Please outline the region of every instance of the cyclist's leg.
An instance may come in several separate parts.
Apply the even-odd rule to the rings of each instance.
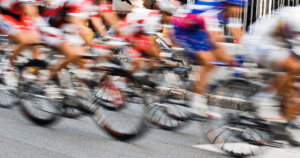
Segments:
[[[198,63],[202,66],[202,68],[200,72],[197,73],[199,73],[199,77],[200,79],[195,86],[194,93],[201,94],[201,95],[205,95],[206,90],[206,86],[207,80],[209,76],[210,72],[212,72],[212,71],[215,67],[214,65],[209,62],[214,61],[215,61],[215,58],[213,54],[209,51],[200,51],[195,55],[197,56],[196,59]]]
[[[156,41],[156,38],[154,37],[147,37],[147,39],[141,44],[143,45],[139,46],[145,48],[145,53],[148,55],[152,56],[156,58],[160,58],[160,55],[159,54],[161,50],[160,49],[159,45]]]
[[[141,61],[142,56],[141,58],[141,54],[138,49],[137,51],[136,49],[131,47],[127,47],[126,49],[127,55],[129,59],[131,67],[131,69],[129,70],[131,73],[135,73],[136,72],[140,69],[142,60]]]
[[[57,72],[64,68],[70,63],[72,63],[79,66],[80,69],[84,69],[85,67],[84,65],[88,62],[80,57],[82,56],[80,55],[86,54],[86,52],[84,48],[82,46],[70,45],[69,42],[65,41],[64,42],[60,44],[57,48],[57,50],[66,56],[66,59],[58,65],[56,69],[55,68],[52,74],[56,74],[56,72]]]
[[[40,52],[40,48],[42,47],[39,46],[31,46],[32,51],[33,49],[33,53],[32,57],[35,59],[39,59],[39,58],[42,53]]]
[[[283,77],[282,77],[281,81],[277,82],[277,84],[274,84],[279,94],[283,97],[284,105],[284,111],[285,117],[289,120],[293,121],[295,118],[295,114],[296,114],[298,110],[296,110],[299,106],[299,105],[296,98],[295,92],[293,88],[293,84],[295,83],[295,76],[300,76],[300,65],[299,60],[294,57],[295,56],[290,55],[281,65],[282,71],[288,72],[288,74]],[[277,63],[276,63],[277,65],[279,64]]]
[[[25,47],[27,45],[31,43],[38,42],[40,42],[39,36],[36,30],[34,29],[33,24],[26,16],[22,16],[21,19],[21,21],[19,21],[13,17],[8,15],[0,15],[0,27],[1,31],[17,42],[18,42],[18,45],[14,48],[13,53],[14,53],[11,59],[11,65],[14,59],[15,60],[20,53]]]
[[[159,54],[161,50],[160,49],[159,45],[156,41],[156,39],[155,37],[145,36],[141,36],[143,37],[133,38],[132,43],[134,48],[139,52],[141,52],[147,54],[147,55],[155,58],[160,59],[160,55]],[[155,68],[155,64],[157,64],[157,62],[155,61],[152,61],[148,62],[151,68]]]
[[[36,43],[40,42],[40,40],[36,31],[25,31],[21,30],[17,32],[19,33],[13,34],[15,35],[10,35],[11,38],[15,40],[19,43],[15,48],[13,51],[13,55],[10,60],[11,62],[11,64],[13,64],[12,62],[17,59],[17,58],[21,52],[28,44],[32,43]]]
[[[225,48],[221,45],[219,44],[215,44],[215,49],[213,50],[213,54],[218,61],[222,61],[224,62],[231,63],[233,61],[233,57],[227,53]]]
[[[86,52],[84,47],[80,46],[72,45],[67,41],[65,40],[65,36],[63,32],[60,29],[47,26],[43,27],[41,27],[40,30],[42,33],[42,38],[47,44],[48,45],[55,48],[56,49],[61,53],[65,55],[67,58],[57,65],[56,68],[53,69],[52,74],[52,75],[56,75],[56,71],[57,72],[68,65],[68,63],[73,63],[77,65],[81,68],[83,68],[85,63],[86,63],[86,60],[81,59],[80,55],[85,54]]]
[[[271,69],[274,71],[284,72],[288,74],[278,75],[273,79],[272,85],[274,86],[274,91],[270,93],[271,92],[264,92],[260,94],[257,94],[258,98],[253,100],[259,108],[263,108],[263,106],[268,105],[274,104],[274,106],[270,106],[271,109],[259,110],[259,114],[262,118],[281,119],[286,119],[279,112],[275,107],[282,105],[271,97],[280,96],[287,108],[289,105],[285,103],[290,103],[293,99],[293,88],[294,76],[300,75],[300,65],[299,61],[292,56],[291,55],[288,49],[282,48],[275,45],[271,42],[266,39],[257,37],[246,35],[242,41],[245,46],[245,48],[249,54],[249,58],[255,62],[263,66]],[[273,111],[274,112],[268,112]]]
[[[221,117],[220,115],[212,112],[208,110],[207,99],[205,95],[207,78],[208,78],[210,73],[213,69],[214,67],[215,66],[211,64],[211,61],[215,61],[215,58],[211,51],[214,48],[212,44],[206,37],[206,33],[202,31],[197,32],[193,32],[191,33],[181,29],[177,28],[175,30],[175,38],[177,43],[182,46],[185,50],[185,54],[186,56],[195,60],[200,64],[203,66],[201,71],[197,73],[200,77],[200,78],[193,87],[195,88],[193,97],[191,101],[191,106],[193,109],[191,112],[199,116],[204,117],[217,117],[215,118]],[[188,37],[188,39],[185,38]]]

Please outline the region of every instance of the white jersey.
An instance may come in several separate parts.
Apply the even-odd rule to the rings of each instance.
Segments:
[[[244,47],[243,53],[255,62],[260,64],[266,67],[281,71],[281,67],[277,67],[282,63],[286,62],[286,60],[290,55],[290,48],[292,47],[295,52],[297,52],[297,48],[300,44],[300,21],[297,19],[300,19],[300,10],[299,6],[297,7],[287,7],[280,10],[276,10],[271,16],[271,18],[258,19],[251,27],[248,33],[243,36],[240,42]]]
[[[300,7],[299,6],[295,7],[286,7],[280,10],[275,11],[272,15],[271,18],[259,19],[251,26],[250,31],[251,34],[246,35],[255,37],[258,39],[264,39],[269,41],[269,42],[277,45],[280,46],[288,41],[293,44],[296,45],[300,45],[300,19]],[[279,33],[284,34],[285,38],[278,38],[280,37],[276,34]],[[278,26],[282,26],[283,30],[278,30]]]
[[[133,10],[133,12],[129,13],[120,23],[121,27],[120,31],[125,35],[127,36],[134,35],[141,33],[153,33],[157,31],[158,30],[162,30],[161,17],[161,16],[159,13],[159,11],[150,10],[146,9],[135,9],[137,10]]]
[[[1,8],[6,10],[12,13],[17,14],[23,14],[23,10],[21,6],[24,3],[33,3],[38,1],[40,0],[2,0],[0,4],[0,6]]]

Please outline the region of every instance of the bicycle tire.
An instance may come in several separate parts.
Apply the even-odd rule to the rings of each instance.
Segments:
[[[130,103],[129,100],[123,102],[124,106],[120,110],[114,111],[105,109],[103,106],[97,106],[96,110],[93,115],[93,118],[97,125],[105,131],[109,135],[114,138],[118,140],[125,141],[133,140],[139,138],[147,132],[148,126],[146,120],[146,114],[148,106],[148,103],[144,96],[144,90],[140,86],[140,85],[133,75],[122,69],[111,69],[111,75],[115,76],[119,75],[126,78],[130,78],[131,81],[128,87],[132,89],[131,96],[139,97],[142,101],[138,104]],[[91,104],[100,104],[97,98]],[[94,98],[98,97],[94,95]]]
[[[33,100],[24,99],[20,99],[19,102],[20,108],[25,117],[34,123],[41,126],[48,126],[51,124],[52,124],[57,121],[58,117],[58,112],[50,112],[39,109],[36,109],[31,107],[34,103],[35,102],[40,101],[39,107],[41,104],[46,105],[49,107],[53,107],[53,103],[49,102],[44,99],[39,100],[35,96]],[[46,113],[43,113],[44,112]],[[48,117],[45,117],[46,116]]]
[[[232,112],[232,111],[225,114],[223,112],[223,119],[210,119],[206,121],[201,124],[203,130],[206,136],[210,142],[222,150],[232,155],[237,157],[250,156],[256,156],[264,153],[261,147],[268,143],[272,143],[274,139],[271,131],[270,131],[268,123],[261,120],[254,114],[250,112],[244,112],[238,111]]]
[[[166,92],[162,92],[158,89],[159,91],[154,93],[153,95],[148,98],[152,101],[149,101],[150,108],[148,111],[148,121],[155,126],[165,130],[174,131],[182,129],[187,123],[188,119],[189,121],[189,117],[187,114],[186,110],[183,109],[181,105],[171,104],[166,102],[169,98],[173,98],[174,102],[178,101],[187,103],[186,100],[187,99],[186,94],[182,97],[176,98],[172,97],[172,93]],[[155,70],[148,76],[149,80],[158,83],[168,83],[168,81],[164,74],[161,70]],[[179,77],[180,80],[183,77]]]
[[[9,108],[7,109],[11,108],[16,105],[17,101],[16,103],[17,97],[15,95],[16,92],[15,91],[17,90],[13,89],[9,88],[11,87],[4,87],[0,92],[0,107],[3,108]],[[6,90],[4,89],[7,88]]]
[[[59,114],[60,114],[55,104],[58,104],[57,100],[52,99],[48,97],[44,96],[44,84],[39,83],[34,81],[31,81],[28,77],[27,80],[19,80],[18,87],[17,95],[18,97],[18,103],[20,107],[21,113],[28,119],[32,122],[38,125],[43,126],[47,126],[56,122]],[[22,78],[26,78],[26,67],[22,67],[24,68],[20,68],[20,73]]]

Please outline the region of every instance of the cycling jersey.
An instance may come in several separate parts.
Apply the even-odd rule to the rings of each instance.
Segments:
[[[28,3],[32,3],[37,1],[35,0],[3,0],[0,4],[0,31],[7,35],[14,35],[20,31],[21,30],[34,30],[35,28],[30,18],[24,14],[23,8],[22,8],[21,4]]]
[[[42,17],[49,18],[48,21],[51,26],[55,27],[59,27],[63,24],[66,23],[67,17],[65,17],[69,15],[71,16],[75,16],[84,19],[88,19],[90,14],[89,13],[92,9],[92,4],[93,4],[91,0],[55,0],[57,1],[53,1],[50,6],[44,8],[42,12],[40,13]]]
[[[300,24],[299,20],[294,20],[300,18],[300,8],[299,6],[297,7],[286,7],[280,10],[277,10],[273,13],[271,18],[262,19],[258,19],[251,27],[251,35],[254,36],[264,38],[274,44],[281,46],[281,44],[285,43],[288,41],[293,44],[295,45],[299,45],[300,43]],[[285,34],[285,38],[280,38],[276,35],[278,31],[277,27],[281,25],[282,27],[283,26],[284,30],[279,30],[280,32]],[[250,36],[249,32],[248,33]]]
[[[77,28],[75,25],[67,23],[67,16],[74,16],[83,19],[89,19],[91,9],[93,4],[91,0],[56,0],[51,2],[50,6],[45,7],[40,13],[44,20],[41,20],[36,23],[42,36],[41,37],[44,41],[46,43],[50,46],[59,46],[62,42],[67,41],[73,44],[77,45],[81,45],[85,43],[83,39],[80,36]]]
[[[227,18],[224,16],[224,12],[225,6],[224,1],[212,1],[208,2],[202,1],[196,1],[195,4],[189,5],[185,5],[182,9],[178,10],[175,14],[173,18],[173,23],[178,27],[192,31],[204,30],[219,31],[223,31],[222,29],[222,25],[226,24],[230,27],[241,27],[241,21],[236,19],[231,18]]]
[[[241,42],[245,47],[247,55],[255,62],[259,63],[269,68],[275,62],[277,63],[284,62],[290,54],[289,49],[291,45],[300,45],[300,40],[299,36],[300,32],[300,24],[299,20],[294,20],[300,18],[300,12],[299,7],[286,7],[279,10],[274,11],[274,12],[271,16],[271,18],[259,19],[252,25],[247,34],[242,37]]]
[[[90,17],[100,17],[100,13],[103,12],[101,13],[106,12],[113,12],[113,4],[109,2],[100,2],[100,4],[98,5],[95,4],[93,5],[91,10],[90,11]]]
[[[127,50],[128,56],[132,59],[141,57],[141,53],[147,52],[152,44],[153,40],[152,36],[146,35],[147,33],[154,34],[162,30],[161,16],[159,11],[150,10],[146,9],[135,9],[124,18],[120,23],[120,30],[122,34],[126,36],[126,40],[134,43],[135,46],[134,49],[131,48]]]
[[[209,1],[211,2],[203,1],[196,1],[195,4],[186,5],[175,13],[172,19],[172,23],[174,24],[175,28],[175,38],[178,44],[182,46],[185,50],[185,54],[190,58],[195,59],[195,55],[200,51],[198,50],[204,51],[208,51],[214,49],[215,47],[207,31],[223,31],[222,25],[226,24],[230,27],[240,27],[242,26],[239,20],[225,18],[224,10],[226,6],[225,5],[224,1]],[[236,22],[233,24],[231,23]]]
[[[127,14],[127,16],[120,22],[120,26],[121,26],[120,30],[124,35],[129,36],[135,36],[137,37],[143,34],[148,33],[154,33],[158,31],[158,30],[162,30],[161,17],[159,11],[150,10],[146,9],[135,9],[137,10],[133,10],[132,13]]]
[[[26,3],[32,3],[40,0],[2,0],[0,5],[1,9],[1,13],[3,14],[2,10],[3,11],[6,13],[14,14],[19,15],[23,14],[23,7],[22,9],[21,4]]]

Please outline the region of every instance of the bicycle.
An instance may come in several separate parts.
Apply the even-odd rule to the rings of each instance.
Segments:
[[[50,84],[47,79],[38,86],[34,86],[32,81],[21,80],[18,86],[18,101],[22,112],[28,119],[36,124],[43,126],[49,125],[55,122],[59,116],[65,116],[58,112],[61,106],[75,108],[88,115],[92,116],[98,126],[102,128],[107,133],[116,139],[126,141],[137,137],[145,133],[147,126],[145,122],[143,111],[147,106],[147,102],[143,98],[143,94],[139,91],[143,91],[138,80],[134,78],[131,74],[119,67],[111,64],[111,66],[97,66],[97,64],[92,64],[94,65],[90,68],[93,72],[90,73],[92,77],[91,79],[83,79],[77,78],[75,79],[81,82],[81,86],[75,88],[86,95],[85,96],[71,95],[64,93],[61,99],[54,99],[45,95],[46,93],[43,89],[43,84]],[[132,82],[130,82],[135,89],[129,93],[143,100],[143,104],[140,103],[138,112],[143,113],[138,116],[131,114],[135,111],[129,111],[132,113],[126,114],[119,112],[115,113],[115,116],[130,116],[136,119],[135,123],[126,126],[120,122],[124,121],[128,123],[128,119],[118,119],[110,122],[107,116],[112,116],[111,111],[105,111],[100,105],[104,103],[94,94],[93,88],[100,85],[110,88],[111,82],[109,75],[116,76],[120,76],[130,78]],[[31,61],[26,64],[18,67],[21,74],[25,71],[28,65],[32,66],[33,65],[37,66],[44,70],[48,65],[46,61],[35,60],[36,64]],[[91,60],[95,62],[102,57],[95,55],[82,55],[81,58]],[[119,123],[118,125],[113,127],[112,123]],[[128,105],[125,99],[121,102]],[[37,105],[37,108],[33,107]],[[40,106],[45,106],[45,108]],[[78,89],[81,87],[81,90]],[[40,103],[44,102],[44,104]]]
[[[159,126],[160,128],[168,130],[177,130],[183,127],[189,121],[198,121],[203,122],[207,120],[206,118],[201,118],[193,116],[189,112],[189,108],[188,104],[190,99],[189,87],[193,87],[193,82],[190,81],[188,71],[181,81],[185,81],[185,86],[181,86],[182,88],[165,88],[165,94],[161,99],[157,100],[157,104],[153,106],[150,112],[153,118],[155,115],[157,119],[151,119],[153,123]],[[233,100],[233,98],[240,101],[245,101],[249,104],[246,100],[257,92],[263,87],[261,83],[252,81],[253,77],[246,76],[246,71],[249,75],[249,70],[245,68],[247,71],[240,69],[242,68],[241,63],[245,62],[245,59],[239,56],[236,56],[237,60],[237,64],[239,68],[232,69],[230,74],[233,78],[217,80],[213,81],[208,87],[209,90],[208,95],[208,105],[229,109],[227,108],[231,108],[238,109],[232,106],[232,102],[223,105],[226,97],[230,100]],[[226,63],[220,62],[213,62],[213,64],[220,66],[231,66]],[[176,92],[178,97],[172,97],[172,91]],[[238,108],[246,108],[250,106],[240,107],[238,103]],[[238,100],[236,98],[238,97],[234,94],[239,94]],[[221,101],[216,100],[219,98]]]

